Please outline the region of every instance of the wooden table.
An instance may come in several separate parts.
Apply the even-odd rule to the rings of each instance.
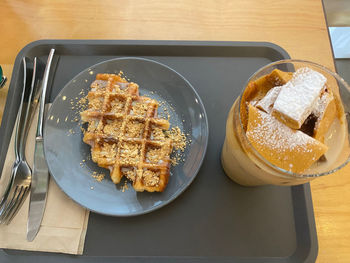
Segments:
[[[0,46],[0,63],[4,68],[5,74],[9,76],[17,53],[29,42],[40,39],[136,39],[159,40],[208,40],[231,41],[268,41],[280,45],[294,58],[310,60],[334,69],[331,47],[321,0],[230,0],[222,0],[212,1],[208,0],[174,1],[153,0],[135,1],[109,1],[31,0],[24,1],[12,0],[0,2],[2,17],[0,24],[1,41]],[[319,253],[317,262],[350,262],[350,165],[336,174],[318,179],[311,183],[319,245]],[[7,88],[0,91],[0,119],[1,117],[7,92]]]

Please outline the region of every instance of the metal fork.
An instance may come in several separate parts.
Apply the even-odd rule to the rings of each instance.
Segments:
[[[27,196],[30,188],[32,171],[27,162],[25,156],[25,150],[26,140],[29,129],[31,116],[33,112],[32,98],[35,84],[36,66],[36,58],[34,59],[34,63],[32,71],[32,79],[29,92],[27,87],[30,79],[29,76],[31,69],[27,63],[26,58],[23,58],[24,80],[21,102],[17,119],[15,142],[15,160],[12,171],[10,182],[0,203],[0,224],[9,224],[20,208]],[[25,100],[28,98],[27,103]]]

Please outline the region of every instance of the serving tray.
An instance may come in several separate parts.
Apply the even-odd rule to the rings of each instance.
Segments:
[[[52,81],[47,102],[51,102],[68,81],[85,68],[102,61],[113,58],[127,56],[148,58],[162,63],[172,68],[181,74],[194,86],[205,106],[209,123],[209,140],[206,157],[196,179],[184,193],[169,205],[151,213],[130,218],[110,217],[92,213],[90,215],[83,256],[72,256],[59,254],[6,250],[0,250],[0,262],[96,262],[102,256],[104,262],[273,262],[315,262],[318,248],[310,188],[309,184],[290,187],[269,186],[259,187],[242,187],[230,180],[223,172],[220,161],[221,148],[224,140],[226,118],[232,104],[240,93],[250,75],[262,66],[277,60],[290,57],[281,47],[270,43],[243,42],[142,41],[94,40],[41,40],[29,44],[21,50],[16,59],[0,131],[0,171],[3,165],[19,104],[20,90],[15,88],[18,80],[20,59],[24,56],[32,58],[36,56],[45,60],[50,48],[54,47],[59,58]]]

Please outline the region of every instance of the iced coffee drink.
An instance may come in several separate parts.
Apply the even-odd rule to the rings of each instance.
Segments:
[[[350,88],[338,75],[323,67],[310,62],[290,60],[276,62],[262,68],[251,77],[241,95],[234,103],[228,115],[226,127],[226,136],[222,151],[222,165],[227,175],[239,184],[248,186],[269,184],[280,185],[295,185],[307,182],[317,177],[332,173],[345,165],[349,161],[350,151],[348,140],[347,104],[342,102],[350,100]]]

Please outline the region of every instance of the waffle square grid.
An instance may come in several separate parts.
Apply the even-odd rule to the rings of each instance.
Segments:
[[[88,122],[88,127],[84,134],[83,141],[91,146],[91,150],[92,160],[101,167],[109,169],[112,181],[117,185],[124,176],[133,182],[133,188],[137,191],[162,192],[165,188],[168,182],[171,162],[170,157],[172,150],[172,140],[165,136],[164,131],[168,130],[170,125],[168,121],[157,117],[158,102],[148,97],[140,96],[137,83],[128,82],[123,78],[118,75],[112,74],[96,74],[96,80],[91,84],[91,88],[88,94],[88,109],[81,113],[81,118],[83,122]]]

